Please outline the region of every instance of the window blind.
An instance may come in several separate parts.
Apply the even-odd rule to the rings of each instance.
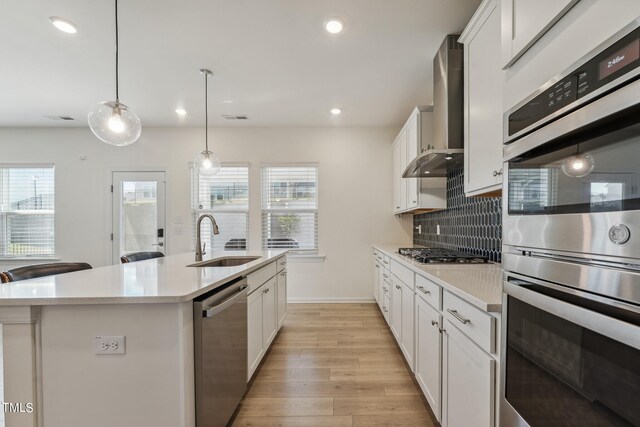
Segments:
[[[195,225],[199,216],[206,213],[212,214],[215,218],[221,234],[213,236],[211,223],[208,219],[203,221],[201,234],[202,242],[214,250],[246,250],[248,235],[248,211],[249,205],[248,198],[249,194],[248,183],[248,165],[223,166],[222,166],[219,173],[213,176],[199,175],[197,169],[193,169],[192,193],[193,209],[193,239],[195,243]]]
[[[48,166],[18,167],[0,166],[0,257],[45,256],[51,256],[55,254],[54,191],[54,166]]]
[[[266,166],[262,168],[262,245],[264,249],[277,248],[286,248],[302,251],[317,252],[318,248],[318,170],[317,166]]]

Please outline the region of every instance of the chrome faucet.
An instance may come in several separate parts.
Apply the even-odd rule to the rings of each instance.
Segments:
[[[198,218],[196,229],[196,244],[195,261],[197,262],[202,261],[204,253],[205,255],[206,242],[203,247],[201,241],[201,224],[204,218],[208,218],[211,220],[213,228],[213,234],[218,236],[219,230],[215,218],[210,214],[204,214]]]

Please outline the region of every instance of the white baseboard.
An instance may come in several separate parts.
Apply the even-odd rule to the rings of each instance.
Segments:
[[[288,303],[297,304],[307,304],[328,303],[375,303],[375,298],[288,298],[287,301]]]

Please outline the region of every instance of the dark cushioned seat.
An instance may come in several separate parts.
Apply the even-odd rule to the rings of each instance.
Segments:
[[[121,263],[127,263],[145,260],[164,257],[164,254],[161,252],[155,252],[149,251],[151,252],[137,252],[128,254],[121,257]]]
[[[55,263],[39,264],[15,268],[4,272],[0,273],[0,282],[5,283],[35,278],[61,274],[84,270],[90,269],[92,268],[90,264],[82,262],[63,262],[59,263]]]

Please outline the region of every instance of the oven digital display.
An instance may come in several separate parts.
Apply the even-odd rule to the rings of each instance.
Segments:
[[[640,59],[640,39],[635,39],[635,40],[614,54],[600,62],[599,67],[599,81],[609,76],[617,71],[639,59]]]

